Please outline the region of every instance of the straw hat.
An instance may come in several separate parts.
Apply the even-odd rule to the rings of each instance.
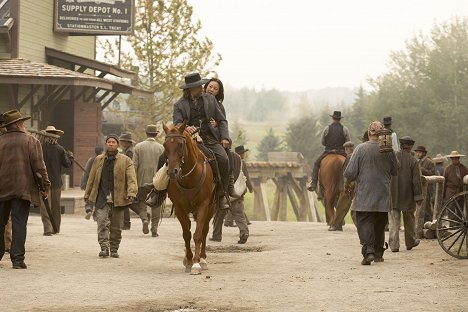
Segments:
[[[64,131],[57,129],[53,126],[47,126],[45,130],[45,132],[55,134],[55,135],[62,136],[64,133]]]
[[[451,151],[451,153],[450,154],[445,156],[445,157],[450,158],[457,158],[466,156],[462,154],[461,154],[457,151]]]
[[[436,157],[435,157],[431,160],[435,163],[442,163],[448,160],[447,159],[446,157],[445,157],[441,154],[437,154]]]

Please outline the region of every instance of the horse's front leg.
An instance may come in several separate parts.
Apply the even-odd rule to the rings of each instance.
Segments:
[[[207,220],[208,216],[208,209],[209,211],[208,205],[209,203],[204,202],[199,205],[198,209],[198,213],[196,223],[196,228],[193,237],[195,244],[195,251],[193,259],[193,263],[194,263],[192,267],[191,274],[198,275],[196,274],[201,274],[202,268],[201,263],[200,265],[201,251],[202,245],[206,244],[206,239],[207,231],[205,234],[205,224]],[[206,260],[202,261],[206,264]]]
[[[182,213],[177,213],[178,209],[175,209],[176,213],[176,217],[177,217],[181,225],[183,233],[183,236],[185,244],[185,257],[183,261],[183,263],[185,267],[185,272],[188,273],[192,270],[191,269],[193,262],[192,257],[193,259],[193,253],[192,253],[190,244],[191,242],[191,223],[189,218],[187,214]]]
[[[203,232],[201,247],[200,258],[200,265],[203,271],[204,270],[208,270],[207,262],[206,259],[207,258],[206,253],[206,240],[209,230],[209,224],[210,222],[212,217],[212,213],[209,212],[207,217],[204,221]]]

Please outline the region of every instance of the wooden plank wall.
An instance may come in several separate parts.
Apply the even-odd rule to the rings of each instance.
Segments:
[[[75,158],[82,166],[85,166],[87,160],[95,154],[94,151],[95,147],[99,145],[103,146],[101,131],[101,108],[99,104],[100,103],[76,101],[74,107],[74,146],[73,150]],[[81,176],[83,172],[77,165],[73,165],[73,186],[79,186]]]

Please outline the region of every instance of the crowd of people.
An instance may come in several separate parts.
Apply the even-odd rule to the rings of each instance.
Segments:
[[[60,233],[61,219],[60,201],[62,186],[62,169],[71,167],[75,156],[57,142],[65,132],[52,126],[40,131],[27,130],[24,123],[29,117],[22,116],[18,110],[11,110],[0,115],[0,173],[5,175],[0,192],[0,259],[8,252],[14,269],[26,269],[25,256],[26,229],[30,206],[39,207],[44,229],[43,236],[50,236]],[[93,217],[97,225],[97,236],[100,249],[98,256],[119,258],[119,248],[123,231],[131,228],[130,209],[141,218],[143,233],[158,237],[158,230],[164,201],[159,200],[157,205],[151,205],[148,212],[148,196],[155,182],[155,177],[166,161],[163,145],[156,140],[159,133],[157,125],[149,124],[145,129],[147,138],[136,145],[131,133],[107,134],[104,147],[96,146],[94,155],[88,159],[79,185],[84,192],[86,220]],[[232,152],[225,109],[223,105],[224,91],[222,82],[218,78],[204,79],[197,73],[185,76],[182,96],[174,105],[174,125],[180,124],[184,119],[188,124],[187,130],[192,134],[198,133],[202,140],[198,146],[207,153],[213,153],[217,161],[219,207],[216,207],[215,222],[212,240],[221,242],[223,219],[229,209],[239,229],[239,244],[245,244],[250,235],[244,210],[244,195],[247,190],[253,192],[244,160],[247,150],[241,145]],[[239,177],[243,177],[244,190],[235,194],[234,183],[240,181]],[[159,196],[165,196],[164,191]]]
[[[329,231],[340,231],[347,213],[351,209],[352,218],[357,227],[359,239],[362,246],[362,265],[369,265],[373,262],[384,262],[383,253],[389,247],[392,252],[399,252],[400,246],[399,232],[401,216],[403,216],[405,249],[410,250],[419,245],[420,241],[415,235],[415,206],[424,203],[425,221],[433,221],[434,188],[429,184],[426,201],[424,200],[421,176],[442,175],[445,179],[443,197],[445,201],[463,190],[463,177],[468,174],[468,170],[460,161],[460,157],[466,156],[455,151],[445,156],[439,154],[431,159],[425,146],[419,145],[413,150],[415,142],[410,136],[404,136],[399,139],[392,127],[392,117],[384,117],[383,122],[377,121],[371,122],[361,139],[362,143],[356,146],[349,140],[349,133],[346,127],[341,124],[341,112],[336,111],[331,115],[333,122],[323,130],[322,143],[325,147],[325,151],[315,163],[312,179],[308,187],[309,191],[316,191],[320,194],[318,176],[321,160],[331,153],[347,155],[343,167],[343,178],[340,184],[340,194],[337,200],[335,217],[330,222]],[[444,161],[451,159],[451,164],[444,168]],[[388,229],[388,245],[385,241],[385,229]],[[384,136],[385,130],[391,133],[390,139]],[[387,146],[386,150],[381,149],[383,145]],[[388,142],[379,142],[379,138]]]
[[[446,200],[463,189],[463,177],[468,174],[468,169],[459,161],[464,155],[454,151],[444,157],[440,154],[430,160],[425,146],[419,145],[413,150],[415,142],[409,135],[398,138],[392,127],[392,117],[370,123],[362,138],[362,143],[356,146],[351,141],[348,129],[341,123],[341,112],[336,111],[331,115],[332,123],[324,129],[321,140],[326,149],[315,163],[309,190],[320,192],[318,179],[321,161],[331,153],[345,156],[334,218],[329,221],[329,231],[340,231],[349,209],[357,227],[359,239],[362,246],[363,265],[384,261],[383,254],[386,249],[385,230],[388,225],[388,242],[393,253],[400,250],[399,232],[401,214],[403,218],[406,250],[410,250],[420,244],[415,234],[415,207],[423,202],[421,176],[441,175],[445,177],[444,196]],[[143,233],[158,237],[158,230],[166,191],[158,180],[166,161],[163,145],[156,140],[159,133],[157,125],[149,124],[145,128],[147,138],[136,145],[131,133],[110,134],[105,137],[105,147],[95,147],[95,154],[87,161],[80,185],[84,192],[86,219],[93,217],[97,224],[97,235],[100,248],[99,257],[120,257],[118,252],[123,230],[131,230],[130,209],[141,218]],[[65,132],[52,126],[40,131],[27,131],[24,122],[31,117],[23,117],[17,109],[0,114],[0,174],[3,178],[0,193],[0,260],[8,251],[14,268],[25,269],[25,252],[26,228],[31,205],[39,207],[44,228],[44,237],[60,233],[61,225],[60,203],[62,184],[62,169],[71,167],[74,161],[72,152],[66,150],[57,142]],[[174,104],[173,125],[187,124],[186,131],[197,136],[198,146],[210,158],[216,159],[215,176],[218,183],[216,207],[211,241],[221,242],[223,222],[229,226],[234,220],[239,230],[239,244],[245,244],[249,236],[249,223],[244,210],[244,194],[253,189],[244,161],[247,150],[244,146],[237,146],[233,152],[224,105],[224,86],[218,78],[202,79],[198,73],[186,75],[181,98]],[[426,220],[432,221],[433,190],[429,189],[425,202]],[[379,139],[384,130],[390,133],[390,149],[383,151]],[[160,197],[148,210],[149,198],[155,189]],[[449,158],[452,163],[445,168],[443,164]],[[229,212],[231,219],[224,221]]]

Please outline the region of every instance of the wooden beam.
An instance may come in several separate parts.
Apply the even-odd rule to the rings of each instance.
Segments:
[[[41,85],[31,85],[31,89],[29,92],[18,104],[19,109],[21,109],[27,101],[29,101],[37,92],[40,89]]]
[[[86,98],[85,97],[85,102],[89,102],[92,98],[94,98],[99,91],[104,90],[101,88],[95,88],[93,92]]]
[[[103,110],[120,94],[116,92],[101,106],[101,110]]]
[[[106,90],[97,100],[97,102],[98,102],[100,103],[103,99],[109,95],[111,91],[110,90]]]
[[[45,93],[34,106],[34,109],[37,111],[60,86],[56,85],[58,86],[45,86],[46,91]]]
[[[298,221],[302,221],[301,218],[300,209],[294,193],[293,188],[290,184],[287,184],[287,193],[289,198],[294,212],[296,216],[296,220]]]

